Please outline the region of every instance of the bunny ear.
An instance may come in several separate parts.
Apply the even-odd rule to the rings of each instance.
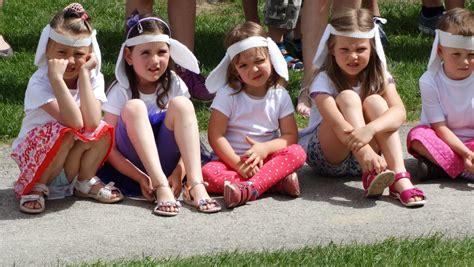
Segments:
[[[432,46],[430,57],[427,69],[429,70],[427,71],[437,72],[439,69],[441,65],[441,59],[438,55],[439,37],[439,31],[437,28],[435,31],[435,37]]]
[[[329,38],[331,34],[331,30],[332,26],[328,23],[318,45],[317,52],[313,60],[313,65],[317,68],[315,69],[320,69],[325,59],[328,52],[328,48],[327,43]]]
[[[215,69],[211,71],[205,82],[205,84],[207,88],[211,94],[222,88],[226,85],[227,81],[226,82],[227,76],[227,71],[228,67],[231,62],[230,56],[227,53]]]
[[[288,69],[287,64],[280,50],[276,44],[271,38],[267,38],[268,42],[268,48],[270,57],[273,67],[278,74],[286,81],[290,80],[289,79]]]
[[[201,73],[200,72],[198,61],[194,55],[185,45],[174,39],[170,38],[170,55],[175,63],[176,63],[182,67],[193,72],[197,74]]]

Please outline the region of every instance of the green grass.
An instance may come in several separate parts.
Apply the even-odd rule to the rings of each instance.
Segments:
[[[127,259],[112,261],[100,261],[88,264],[81,264],[81,266],[116,266],[120,265],[135,266],[226,266],[352,266],[474,266],[474,238],[467,238],[460,240],[447,240],[438,235],[430,237],[407,239],[399,239],[391,238],[377,244],[365,245],[360,244],[344,245],[337,245],[333,243],[326,246],[306,247],[301,249],[255,252],[243,252],[235,251],[209,255],[160,259],[149,257],[131,260]]]
[[[0,15],[0,30],[15,50],[15,54],[13,58],[6,60],[0,60],[0,140],[4,141],[15,137],[20,130],[22,114],[22,104],[27,83],[35,68],[33,61],[37,43],[41,30],[49,21],[54,13],[67,5],[71,1],[27,0],[6,0]],[[418,2],[414,4],[409,1],[379,1],[382,15],[388,19],[385,29],[389,36],[390,46],[386,51],[389,63],[389,68],[396,80],[398,89],[407,109],[409,121],[417,121],[421,107],[418,86],[418,79],[425,70],[429,55],[432,38],[420,34],[417,29],[417,18],[420,7]],[[225,33],[235,25],[244,21],[243,13],[240,5],[241,1],[235,0],[218,3],[213,8],[204,10],[197,16],[196,43],[195,53],[201,63],[203,73],[208,74],[218,63],[225,52],[222,44]],[[98,32],[98,37],[103,56],[103,72],[106,78],[106,82],[112,80],[116,57],[121,44],[124,27],[124,8],[125,0],[108,1],[92,0],[80,1],[91,15],[94,25]],[[208,104],[195,102],[201,131],[208,127],[206,122],[209,115]],[[296,97],[302,73],[290,72],[290,83],[288,89],[296,105]],[[166,0],[155,1],[155,11],[166,18]],[[298,116],[298,127],[303,128],[307,121]],[[474,5],[473,1],[466,1],[467,8],[473,9]],[[261,6],[265,1],[260,1]]]

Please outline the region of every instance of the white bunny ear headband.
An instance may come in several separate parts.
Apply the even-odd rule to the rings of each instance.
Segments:
[[[174,62],[186,69],[198,74],[200,73],[198,62],[194,55],[185,45],[165,34],[145,34],[130,38],[128,36],[133,28],[137,27],[139,33],[143,33],[141,22],[148,20],[154,20],[162,22],[167,27],[169,26],[161,19],[154,17],[149,17],[138,19],[138,14],[135,24],[129,30],[126,41],[122,45],[116,64],[115,74],[118,82],[125,87],[129,87],[129,82],[125,70],[124,51],[125,47],[130,47],[146,43],[155,42],[164,42],[168,44],[170,48],[170,56]]]
[[[430,57],[428,65],[428,71],[432,71],[437,72],[441,66],[441,59],[438,54],[438,45],[445,46],[443,47],[457,48],[470,50],[474,50],[474,36],[470,36],[454,35],[448,32],[442,31],[438,29],[435,32],[435,38],[433,43]]]
[[[74,36],[64,35],[57,32],[48,24],[44,28],[41,35],[38,45],[36,53],[34,62],[36,66],[42,66],[47,64],[46,51],[48,40],[51,39],[58,43],[69,46],[78,47],[88,46],[92,44],[92,48],[95,55],[97,59],[96,74],[100,73],[101,63],[101,54],[99,46],[96,37],[96,33],[95,29],[89,37],[75,38]]]
[[[252,36],[231,45],[228,49],[224,57],[215,69],[210,74],[207,78],[205,83],[210,93],[213,93],[225,86],[227,82],[226,80],[228,67],[234,57],[240,53],[248,49],[258,47],[268,47],[271,62],[276,72],[288,82],[288,71],[286,62],[276,43],[270,38],[266,38],[259,36]]]
[[[331,34],[333,35],[349,37],[354,38],[366,38],[368,39],[375,38],[375,45],[376,53],[380,60],[382,64],[384,70],[387,70],[387,65],[385,55],[382,44],[380,39],[379,26],[374,22],[374,28],[367,32],[341,32],[337,30],[330,24],[327,25],[319,44],[317,49],[317,53],[313,59],[313,63],[319,70],[323,64],[326,57],[329,52],[329,49],[327,43],[329,39]]]

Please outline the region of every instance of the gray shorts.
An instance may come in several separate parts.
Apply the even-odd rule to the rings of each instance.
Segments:
[[[271,26],[278,28],[291,30],[295,28],[297,23],[302,3],[302,0],[266,0],[264,10],[264,21],[266,25]]]
[[[353,155],[354,154],[349,154],[340,164],[336,165],[331,164],[325,159],[318,136],[319,134],[319,124],[313,132],[309,138],[308,144],[306,148],[307,156],[307,163],[318,175],[325,176],[335,177],[346,176],[360,176],[362,172],[359,164]]]

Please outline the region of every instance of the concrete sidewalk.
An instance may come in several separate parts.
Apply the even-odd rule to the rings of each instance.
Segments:
[[[151,215],[153,204],[127,199],[117,204],[107,205],[72,197],[65,200],[47,201],[46,213],[34,216],[21,213],[11,187],[19,174],[16,165],[9,157],[9,146],[2,145],[0,151],[0,266],[19,265],[56,265],[60,263],[77,263],[104,260],[140,258],[144,256],[163,257],[212,253],[237,249],[251,251],[266,249],[297,248],[308,245],[324,245],[330,242],[341,243],[370,243],[383,240],[389,237],[409,237],[428,236],[440,231],[450,238],[474,237],[474,184],[459,180],[433,180],[419,185],[429,198],[424,208],[411,209],[401,206],[399,202],[389,198],[387,194],[377,200],[364,199],[360,178],[327,178],[314,176],[307,165],[299,171],[302,194],[298,200],[272,194],[233,210],[224,209],[221,213],[211,215],[201,214],[185,205],[178,217],[168,218]],[[407,156],[406,161],[409,170],[415,175],[416,160]],[[402,130],[403,141],[410,126],[406,125]]]

